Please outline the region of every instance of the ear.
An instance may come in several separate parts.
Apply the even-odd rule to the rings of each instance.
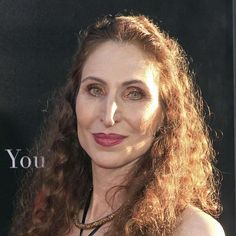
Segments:
[[[157,122],[157,126],[154,132],[153,133],[153,137],[156,138],[158,133],[159,133],[160,128],[163,127],[164,124],[165,114],[161,106],[160,109],[158,113]]]
[[[158,132],[160,128],[164,125],[165,113],[161,105],[160,107],[160,111],[159,115],[158,124],[156,131],[157,132]]]

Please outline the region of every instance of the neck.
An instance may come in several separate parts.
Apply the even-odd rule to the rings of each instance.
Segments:
[[[126,191],[125,189],[121,189],[120,188],[118,192],[118,186],[124,186],[126,180],[125,178],[129,172],[129,168],[127,166],[122,168],[112,169],[103,168],[93,163],[92,162],[93,184],[93,191],[91,200],[90,205],[86,219],[90,222],[98,219],[112,213],[118,209],[122,204],[125,201]]]

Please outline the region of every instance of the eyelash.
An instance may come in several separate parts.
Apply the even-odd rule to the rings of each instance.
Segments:
[[[140,98],[130,99],[133,100],[140,100],[144,98],[146,98],[146,94],[145,93],[142,89],[135,87],[128,87],[127,90],[128,90],[128,94],[126,95],[125,96],[127,99],[130,94],[138,93],[139,97]]]
[[[88,93],[93,96],[96,97],[104,95],[105,93],[101,87],[99,85],[95,84],[91,84],[86,87],[88,88],[86,88]],[[99,90],[103,92],[103,94],[98,95],[94,94],[91,92],[94,88],[95,89]]]
[[[97,97],[105,95],[105,92],[103,88],[101,88],[101,86],[97,84],[89,84],[86,88],[87,92],[92,96]],[[130,101],[131,100],[141,100],[147,97],[145,92],[141,89],[137,87],[135,87],[131,86],[133,87],[129,87],[127,88],[128,94],[125,90],[124,95],[124,97],[127,99],[129,99],[129,95],[133,93],[138,93],[140,95],[139,98],[130,98]],[[93,93],[92,90],[94,89],[99,90],[99,93]]]

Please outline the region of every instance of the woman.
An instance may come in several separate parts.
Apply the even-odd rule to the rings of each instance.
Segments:
[[[11,230],[11,235],[65,235],[69,236],[82,235],[148,235],[203,236],[224,235],[222,227],[212,216],[218,216],[220,211],[217,187],[216,171],[212,164],[215,160],[214,153],[203,117],[202,100],[191,79],[185,54],[178,44],[143,15],[125,16],[105,17],[89,27],[82,38],[67,85],[57,101],[57,106],[40,140],[40,154],[46,157],[46,167],[33,173],[31,184],[22,196]]]

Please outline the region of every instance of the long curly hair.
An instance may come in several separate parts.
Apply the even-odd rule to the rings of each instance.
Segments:
[[[195,206],[216,217],[219,215],[221,207],[219,202],[218,183],[218,172],[214,166],[215,162],[215,155],[209,135],[208,127],[205,122],[204,107],[201,95],[193,80],[186,54],[177,42],[171,38],[149,19],[143,15],[117,15],[104,17],[88,27],[80,36],[79,48],[74,58],[74,62],[65,87],[59,91],[54,102],[55,106],[33,150],[34,154],[44,156],[46,161],[45,168],[34,169],[24,178],[21,189],[16,211],[11,228],[11,235],[27,236],[32,235],[42,236],[49,235],[64,235],[69,232],[73,225],[72,219],[83,206],[92,183],[91,160],[78,141],[75,108],[76,97],[80,86],[81,74],[88,55],[99,45],[109,40],[123,43],[138,44],[143,51],[151,57],[160,72],[160,95],[165,117],[161,128],[157,131],[152,145],[145,155],[141,158],[128,178],[126,203],[124,202],[121,209],[111,224],[107,235],[171,235],[177,226],[178,218],[187,205]]]

